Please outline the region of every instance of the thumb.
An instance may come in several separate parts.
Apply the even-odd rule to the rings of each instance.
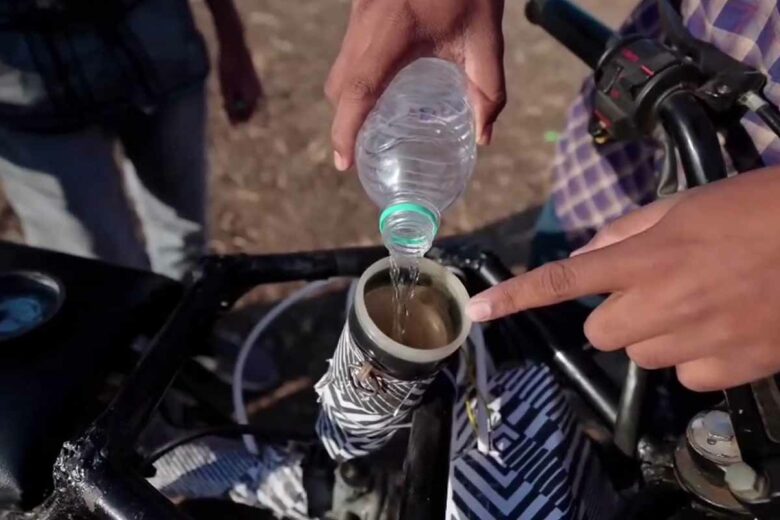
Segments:
[[[570,256],[574,257],[582,254],[600,249],[617,243],[644,232],[658,223],[679,200],[679,194],[654,202],[613,221],[602,228],[598,232],[586,245],[572,252]]]

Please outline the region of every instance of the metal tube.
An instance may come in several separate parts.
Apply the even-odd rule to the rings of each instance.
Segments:
[[[381,246],[376,247],[354,248],[335,250],[317,251],[272,255],[249,256],[230,258],[234,270],[233,282],[238,290],[244,291],[258,284],[303,280],[315,280],[338,276],[358,277],[372,264],[380,259],[388,256],[387,248]]]
[[[664,153],[664,158],[657,188],[656,193],[659,198],[665,197],[677,193],[679,186],[679,181],[677,165],[677,152],[674,143],[668,134],[663,133],[662,142]]]
[[[108,520],[126,520],[134,518],[144,518],[166,520],[184,520],[189,517],[177,510],[176,506],[144,479],[132,474],[124,474],[115,471],[111,471],[98,479],[91,475],[94,486],[87,490],[82,495],[85,501],[86,510],[89,510],[89,504],[95,504],[90,512],[93,517]]]
[[[568,351],[556,350],[553,357],[553,365],[562,373],[572,386],[586,401],[608,426],[613,427],[617,424],[618,417],[617,391],[602,369],[584,351]]]
[[[64,518],[90,518],[108,520],[126,520],[136,518],[170,520],[187,518],[170,501],[143,478],[131,470],[127,465],[112,461],[104,456],[104,450],[97,435],[88,435],[83,439],[65,446],[54,467],[53,474],[56,492],[35,512],[35,517],[44,520],[58,520]]]
[[[634,457],[637,449],[639,425],[641,417],[641,413],[647,382],[648,373],[632,361],[629,364],[619,405],[614,434],[614,444],[621,452],[629,457]]]
[[[411,520],[425,520],[441,518],[445,516],[450,456],[450,433],[452,418],[452,409],[453,387],[440,374],[433,382],[426,393],[423,402],[414,413],[408,444],[405,467],[405,482],[399,518]]]
[[[679,90],[670,94],[659,103],[658,113],[669,140],[675,145],[666,147],[667,157],[676,149],[679,154],[685,175],[687,187],[700,186],[712,181],[726,178],[727,174],[715,128],[704,109],[689,91]],[[631,361],[629,365],[621,395],[615,426],[614,443],[619,450],[629,457],[633,457],[636,451],[639,425],[648,376],[647,372]]]
[[[618,393],[611,381],[601,367],[597,365],[590,355],[582,350],[563,348],[549,330],[537,312],[533,310],[527,310],[513,317],[519,325],[532,329],[541,340],[541,345],[548,353],[552,364],[568,381],[573,387],[611,428],[616,424],[618,413]],[[476,272],[482,280],[490,286],[494,286],[512,277],[512,273],[494,256],[485,254]]]
[[[198,340],[206,336],[219,311],[227,306],[223,297],[223,283],[225,276],[219,265],[212,268],[206,267],[210,273],[189,287],[172,317],[155,338],[149,348],[107,409],[97,420],[93,432],[106,432],[108,454],[122,458],[130,453],[139,435],[145,426],[150,415],[156,407],[181,366],[191,354],[191,350]]]

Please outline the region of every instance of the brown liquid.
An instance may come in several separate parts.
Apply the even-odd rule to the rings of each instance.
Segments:
[[[396,327],[397,312],[393,285],[386,285],[370,290],[364,297],[369,316],[383,333],[399,343],[409,347],[421,349],[432,349],[442,347],[450,343],[455,337],[455,326],[449,308],[447,297],[435,287],[423,286],[416,286],[405,306],[405,317],[403,330]]]

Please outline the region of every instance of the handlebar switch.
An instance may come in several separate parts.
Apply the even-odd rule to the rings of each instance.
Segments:
[[[654,40],[634,36],[618,40],[601,60],[595,74],[596,88],[593,115],[589,129],[596,142],[600,144],[614,140],[630,140],[650,135],[656,125],[656,107],[669,93],[681,89],[694,89],[703,81],[696,68]]]

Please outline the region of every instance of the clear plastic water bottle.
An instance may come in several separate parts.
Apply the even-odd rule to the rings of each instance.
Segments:
[[[400,71],[384,92],[361,128],[356,147],[356,161],[361,183],[369,196],[382,210],[379,220],[379,227],[386,245],[393,256],[422,256],[430,249],[439,227],[441,215],[464,191],[473,172],[476,158],[476,150],[473,112],[467,97],[465,76],[456,64],[434,58],[423,58],[415,61]]]

